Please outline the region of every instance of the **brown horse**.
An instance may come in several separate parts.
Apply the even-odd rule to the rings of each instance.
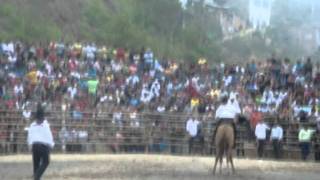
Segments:
[[[229,169],[229,162],[230,162],[233,174],[235,173],[235,169],[234,167],[232,153],[234,141],[234,133],[232,125],[224,123],[225,124],[220,124],[220,125],[217,130],[215,137],[216,156],[213,172],[215,174],[218,161],[220,160],[220,171],[219,169],[220,174],[222,173],[222,169],[223,155],[226,154],[227,165],[227,169]]]

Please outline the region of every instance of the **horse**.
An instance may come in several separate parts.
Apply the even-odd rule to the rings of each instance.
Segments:
[[[213,169],[213,174],[215,174],[218,161],[220,161],[220,171],[219,169],[220,174],[222,173],[222,169],[223,155],[226,154],[227,165],[227,169],[229,169],[229,162],[230,162],[233,174],[235,173],[235,169],[234,167],[232,153],[234,141],[234,136],[235,136],[232,124],[225,123],[221,123],[218,128],[214,138],[215,138],[216,156],[215,163]]]

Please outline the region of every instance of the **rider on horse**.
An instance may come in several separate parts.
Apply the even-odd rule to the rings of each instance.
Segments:
[[[213,138],[215,138],[215,135],[218,128],[220,124],[225,123],[227,123],[232,124],[234,132],[234,143],[233,147],[235,147],[236,141],[236,130],[235,121],[234,121],[238,114],[242,113],[241,112],[238,102],[233,98],[229,100],[229,97],[227,96],[223,96],[221,100],[221,102],[222,104],[218,107],[216,111],[215,118],[217,120],[217,124],[215,129]]]

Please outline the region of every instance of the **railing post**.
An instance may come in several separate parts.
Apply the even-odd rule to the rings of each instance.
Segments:
[[[64,102],[61,107],[61,129],[66,129],[66,114],[67,106]],[[63,135],[63,136],[61,140],[61,148],[63,149],[61,149],[64,154],[66,151],[66,144],[64,134]]]

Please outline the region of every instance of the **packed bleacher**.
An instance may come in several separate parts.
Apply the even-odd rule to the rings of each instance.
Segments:
[[[69,122],[77,122],[78,135],[74,137],[71,129],[56,128],[56,136],[63,136],[64,132],[68,131],[67,139],[73,138],[88,140],[88,136],[105,137],[104,131],[92,133],[81,125],[89,125],[92,118],[97,119],[105,114],[117,128],[115,135],[115,140],[111,142],[117,144],[122,138],[125,124],[133,128],[143,126],[141,114],[146,114],[158,120],[149,126],[159,125],[158,135],[167,127],[157,121],[164,121],[162,116],[169,114],[173,116],[195,114],[205,117],[204,120],[212,118],[221,96],[226,95],[240,105],[243,114],[250,122],[250,126],[253,130],[258,121],[263,118],[272,117],[278,121],[287,124],[312,123],[320,129],[320,62],[307,58],[291,60],[287,58],[272,56],[266,60],[251,59],[232,64],[201,58],[195,61],[185,61],[158,56],[149,48],[130,49],[114,47],[92,43],[65,43],[61,42],[39,43],[25,43],[9,41],[0,43],[0,105],[2,128],[6,130],[15,126],[5,126],[9,119],[8,112],[15,112],[27,124],[31,118],[37,102],[42,102],[45,106],[47,112],[67,112],[60,116],[54,115],[55,119],[60,119],[59,124],[64,124]],[[102,120],[94,124],[98,127],[104,127]],[[1,133],[8,139],[10,134]],[[157,141],[161,142],[165,137],[160,137]],[[183,123],[188,119],[181,118]],[[169,133],[177,133],[173,131]]]

